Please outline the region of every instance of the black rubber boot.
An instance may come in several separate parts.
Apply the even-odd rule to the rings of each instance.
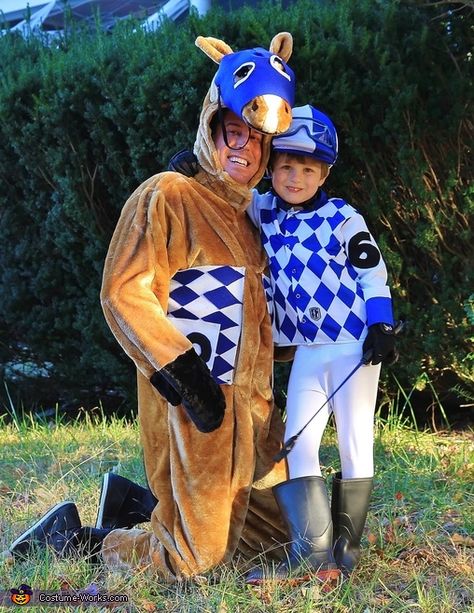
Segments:
[[[68,554],[71,549],[71,540],[77,530],[81,528],[81,521],[75,504],[69,500],[58,504],[53,507],[47,512],[35,523],[27,529],[9,546],[9,550],[13,556],[26,556],[33,552],[35,548],[51,547],[58,555],[63,556]]]
[[[73,502],[67,501],[58,504],[50,510],[34,524],[24,532],[10,545],[9,550],[14,557],[24,557],[34,552],[35,548],[50,548],[61,558],[83,557],[96,564],[100,559],[100,552],[103,540],[111,529],[100,530],[88,527],[82,527],[81,522],[76,506]]]
[[[76,529],[69,539],[70,547],[69,555],[84,557],[90,562],[96,564],[100,562],[100,552],[102,547],[102,543],[104,539],[113,529],[100,529],[89,527],[82,527],[77,530]]]
[[[157,504],[157,500],[148,488],[143,487],[119,475],[110,472],[105,474],[103,478],[97,518],[95,528],[102,529],[131,528],[138,524],[150,521],[152,512]]]
[[[333,479],[331,508],[334,534],[334,556],[337,564],[345,573],[349,573],[356,567],[361,555],[360,544],[366,520],[371,495],[373,487],[373,478],[341,479],[341,473],[337,473]]]
[[[297,583],[314,578],[318,578],[325,582],[339,579],[340,573],[335,563],[332,550],[333,536],[331,514],[325,482],[323,478],[318,476],[310,476],[292,479],[275,486],[273,490],[291,542],[287,550],[287,560],[283,561],[274,569],[256,568],[247,575],[246,583],[256,585],[260,584],[267,580],[287,581]]]

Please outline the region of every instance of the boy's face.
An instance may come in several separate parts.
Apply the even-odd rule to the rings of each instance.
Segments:
[[[275,153],[272,171],[272,184],[275,191],[285,202],[294,206],[300,205],[313,198],[320,186],[322,186],[328,174],[327,166],[312,158],[305,156],[291,156],[284,153]]]
[[[231,148],[227,147],[224,140],[221,125],[217,125],[213,138],[219,157],[222,167],[236,182],[245,185],[249,183],[260,167],[262,155],[262,141],[263,137],[260,133],[250,129],[240,118],[231,111],[227,110],[224,117],[224,123],[228,142]]]

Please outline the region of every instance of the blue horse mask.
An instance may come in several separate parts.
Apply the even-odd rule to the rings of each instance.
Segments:
[[[294,105],[295,85],[295,76],[290,67],[278,56],[262,48],[254,48],[233,53],[222,58],[219,68],[215,76],[215,83],[224,105],[249,123],[247,118],[246,107],[251,104],[257,104],[255,101],[258,97],[272,95],[287,102],[290,108]],[[260,131],[267,131],[260,128]]]
[[[211,96],[211,101],[217,101],[219,106],[225,106],[247,123],[249,127],[268,135],[279,134],[287,130],[291,122],[291,109],[294,103],[295,77],[293,72],[286,63],[292,53],[292,39],[291,34],[283,32],[276,35],[272,40],[268,51],[262,48],[255,48],[234,52],[231,47],[221,40],[209,37],[198,37],[195,44],[220,66],[211,85],[211,93],[214,85],[214,92]]]

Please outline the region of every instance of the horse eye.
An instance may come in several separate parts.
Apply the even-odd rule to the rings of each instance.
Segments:
[[[286,72],[286,68],[284,63],[283,62],[278,56],[274,55],[270,58],[270,62],[273,68],[278,71],[281,75],[285,77],[286,79],[291,81],[291,79],[290,75]]]
[[[235,80],[238,80],[243,78],[247,76],[250,70],[250,66],[247,65],[240,68],[235,74]]]
[[[245,81],[251,75],[255,68],[255,63],[251,62],[248,62],[243,64],[236,69],[233,74],[234,80],[234,88],[235,88]]]

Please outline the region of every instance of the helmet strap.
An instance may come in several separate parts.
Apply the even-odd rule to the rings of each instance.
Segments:
[[[263,178],[265,180],[270,180],[271,182],[272,176],[272,171],[270,167],[268,165],[265,169],[264,175]]]

